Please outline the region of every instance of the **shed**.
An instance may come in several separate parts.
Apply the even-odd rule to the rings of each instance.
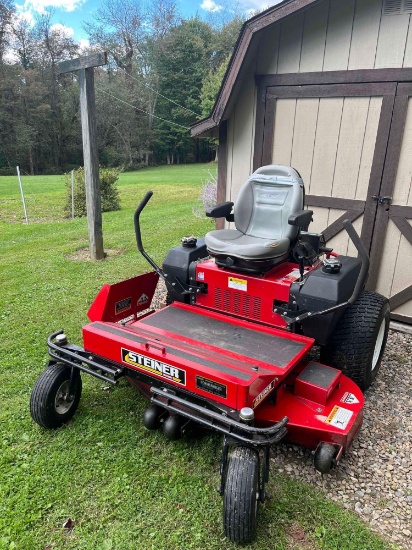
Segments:
[[[242,29],[217,99],[209,117],[192,125],[192,136],[219,136],[218,201],[235,200],[240,187],[255,169],[266,164],[286,164],[298,169],[305,183],[307,207],[314,210],[314,220],[309,229],[324,232],[328,243],[341,253],[356,253],[342,227],[342,219],[350,218],[370,253],[371,269],[367,287],[389,297],[393,319],[412,324],[412,0],[284,0],[246,22]]]

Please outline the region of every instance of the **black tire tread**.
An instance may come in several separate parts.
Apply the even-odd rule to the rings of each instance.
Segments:
[[[57,415],[49,400],[54,399],[53,394],[57,388],[66,380],[70,379],[70,368],[62,364],[56,363],[47,367],[41,374],[37,380],[32,391],[30,402],[30,412],[33,419],[39,426],[49,429],[54,429],[61,426],[72,418],[79,404],[82,388],[81,378],[79,373],[75,397],[75,399],[71,408],[65,415]]]
[[[323,474],[329,473],[332,468],[333,464],[333,458],[336,451],[333,445],[327,443],[323,443],[320,448],[316,452],[314,458],[314,465],[316,469]]]
[[[371,360],[370,350],[374,350],[376,326],[382,315],[387,316],[389,321],[389,304],[387,298],[374,292],[364,290],[353,305],[349,307],[338,324],[328,343],[321,351],[321,361],[332,367],[339,368],[344,374],[350,378],[364,391],[370,386],[379,368],[379,362],[375,369],[373,379],[370,379],[369,364]],[[387,335],[386,329],[382,350],[385,346]]]
[[[236,447],[232,453],[229,460],[225,486],[223,513],[223,518],[225,533],[226,537],[233,542],[240,544],[245,544],[250,542],[256,537],[256,497],[258,488],[259,476],[259,462],[257,453],[252,448],[242,447]]]

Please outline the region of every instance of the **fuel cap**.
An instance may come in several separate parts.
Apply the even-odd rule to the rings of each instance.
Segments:
[[[327,259],[327,258],[323,260],[323,265],[322,270],[324,273],[333,274],[339,273],[342,266],[342,265],[341,261],[337,258],[333,257]]]

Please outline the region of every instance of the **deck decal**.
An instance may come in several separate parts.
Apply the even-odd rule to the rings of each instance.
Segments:
[[[227,386],[222,384],[200,376],[196,376],[196,386],[197,388],[209,393],[220,396],[220,397],[227,398]]]
[[[347,409],[338,406],[334,406],[328,417],[326,418],[325,422],[335,427],[340,429],[345,430],[350,420],[353,415],[353,412]]]
[[[137,368],[140,370],[159,376],[165,379],[186,386],[186,371],[180,368],[172,366],[143,355],[137,352],[122,348],[121,351],[122,362]]]
[[[355,404],[359,403],[359,401],[354,394],[347,392],[346,391],[341,400],[341,402],[349,404]]]
[[[253,409],[257,407],[264,399],[274,388],[275,384],[275,381],[273,380],[254,400],[252,405]]]

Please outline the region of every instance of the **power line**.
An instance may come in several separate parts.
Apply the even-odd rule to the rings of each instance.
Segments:
[[[178,127],[182,128],[186,130],[190,130],[190,128],[167,120],[156,115],[150,113],[129,103],[102,89],[96,86],[95,88],[100,92],[107,95],[128,106],[133,108],[133,109],[137,110],[162,121]]]
[[[181,105],[175,101],[169,98],[162,94],[158,91],[152,88],[147,84],[143,82],[144,86],[157,94],[168,101],[189,112],[193,114],[198,117],[202,117],[203,116]],[[119,67],[126,75],[127,76],[132,79],[139,83],[141,83],[141,81],[135,77],[127,73],[123,68]]]

